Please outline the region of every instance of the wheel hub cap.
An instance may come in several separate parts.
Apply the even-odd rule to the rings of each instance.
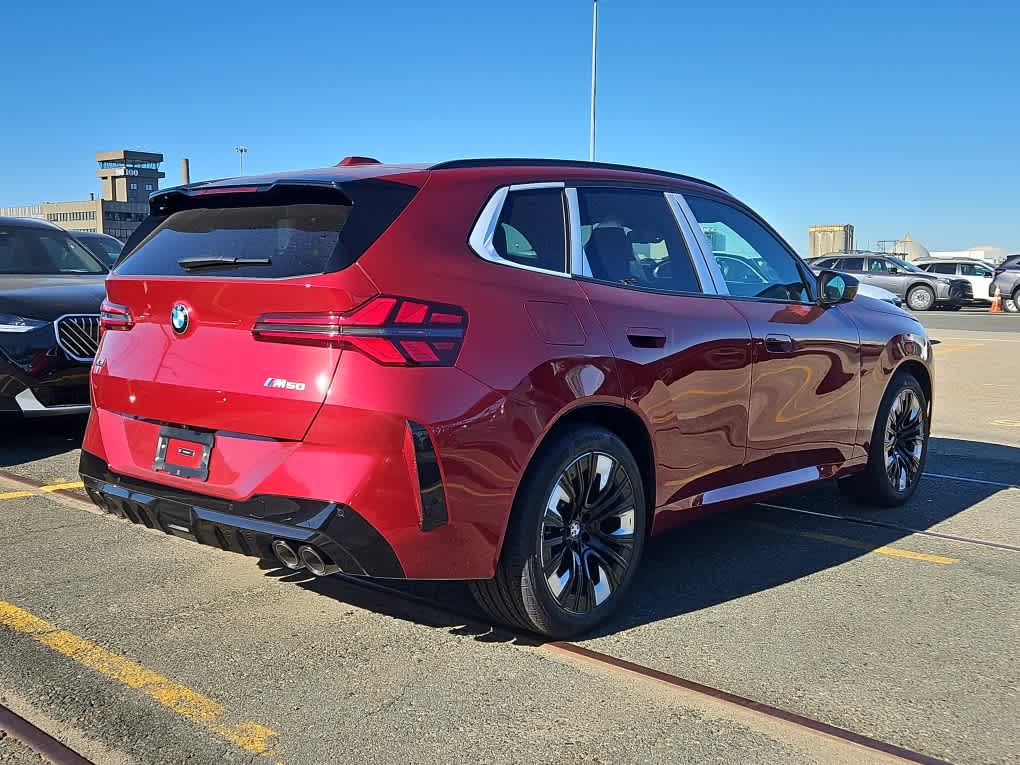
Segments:
[[[564,610],[581,614],[588,613],[606,601],[621,585],[632,561],[634,546],[635,503],[633,486],[627,472],[619,462],[607,454],[592,452],[578,458],[564,469],[548,497],[540,531],[540,560],[543,576],[553,597]]]
[[[919,477],[924,444],[924,411],[920,400],[913,390],[904,389],[897,397],[889,413],[885,435],[886,472],[894,490],[900,493],[905,492]]]

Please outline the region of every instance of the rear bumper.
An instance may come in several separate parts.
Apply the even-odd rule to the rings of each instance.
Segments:
[[[341,503],[273,495],[256,495],[245,501],[233,501],[181,490],[113,473],[102,459],[83,450],[79,469],[88,495],[102,509],[138,524],[218,548],[264,559],[273,559],[272,542],[277,539],[315,546],[331,557],[344,573],[383,578],[404,578],[404,571],[393,549],[382,535],[352,508]]]

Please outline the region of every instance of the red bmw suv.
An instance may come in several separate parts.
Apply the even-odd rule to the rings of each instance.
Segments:
[[[634,577],[646,539],[703,509],[745,502],[785,489],[831,478],[876,504],[899,504],[913,494],[923,470],[932,409],[932,346],[913,317],[881,301],[857,296],[854,278],[827,270],[816,276],[759,216],[716,185],[690,177],[640,168],[555,160],[465,160],[433,165],[391,165],[350,157],[333,168],[198,183],[159,192],[108,281],[101,319],[103,334],[91,375],[93,405],[79,469],[92,500],[110,512],[171,534],[324,575],[469,580],[480,605],[498,620],[559,638],[588,630],[618,607]]]

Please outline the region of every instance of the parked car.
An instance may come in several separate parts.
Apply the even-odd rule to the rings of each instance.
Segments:
[[[99,308],[104,296],[104,279],[108,271],[90,252],[58,226],[38,220],[0,217],[0,415],[33,416],[83,413],[89,410],[89,370],[99,339]]]
[[[918,267],[927,272],[948,277],[959,277],[968,281],[971,285],[974,303],[988,304],[990,300],[985,297],[993,277],[993,267],[984,262],[972,259],[925,259],[914,262]]]
[[[881,301],[895,306],[899,308],[903,306],[903,301],[898,295],[882,288],[861,282],[858,286],[856,299],[872,299]],[[821,270],[812,267],[812,270],[817,272]]]
[[[93,232],[73,231],[72,235],[109,268],[113,267],[123,249],[123,244],[119,239],[103,233]]]
[[[1002,268],[1002,269],[1013,268],[1013,269],[1020,268],[1020,254],[1013,254],[1004,259],[1004,261],[996,267],[997,269]]]
[[[922,311],[937,308],[958,309],[973,299],[973,291],[969,282],[965,279],[944,277],[928,273],[908,262],[894,256],[872,253],[853,253],[827,256],[810,261],[811,268],[832,269],[852,274],[862,282],[883,288],[893,292],[903,299],[911,310]]]
[[[1010,313],[1020,313],[1020,263],[1016,266],[1009,266],[996,268],[993,279],[988,288],[988,297],[993,298],[997,290],[1001,291],[1004,310]]]
[[[79,468],[88,493],[101,508],[165,532],[320,575],[469,580],[477,600],[496,620],[559,638],[588,630],[612,613],[628,593],[648,535],[678,525],[703,508],[719,508],[832,477],[870,503],[899,505],[912,495],[924,470],[932,401],[932,347],[921,325],[909,314],[879,301],[858,302],[855,278],[826,270],[815,276],[766,222],[734,197],[709,182],[655,170],[553,160],[463,160],[434,165],[391,165],[349,158],[338,167],[199,183],[157,192],[128,252],[107,280],[102,342],[92,373],[93,405]],[[766,285],[728,279],[712,245],[766,265]]]

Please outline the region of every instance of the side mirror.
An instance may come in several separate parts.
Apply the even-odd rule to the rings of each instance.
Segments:
[[[818,303],[824,307],[852,301],[858,293],[859,282],[856,278],[839,272],[824,270],[818,274],[817,285]]]

